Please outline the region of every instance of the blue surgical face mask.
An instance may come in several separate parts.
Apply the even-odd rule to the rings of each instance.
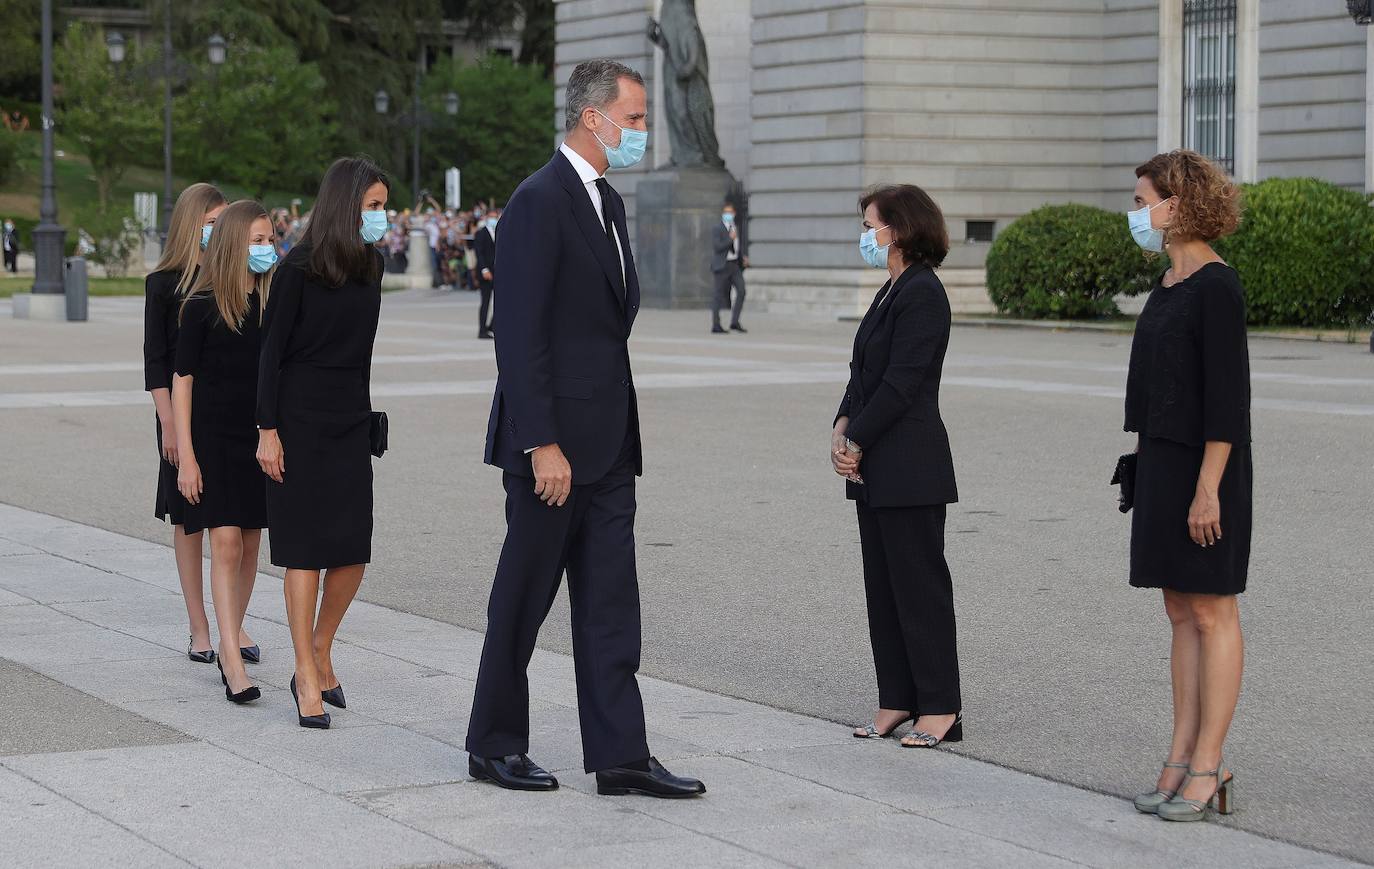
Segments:
[[[254,274],[264,274],[277,263],[278,255],[274,246],[270,244],[249,245],[248,254],[248,267]]]
[[[729,227],[733,226],[735,219],[735,213],[727,212],[722,214],[722,220],[725,226]]]
[[[888,263],[888,251],[891,244],[879,247],[875,239],[878,231],[888,227],[885,226],[869,229],[860,236],[859,247],[862,257],[869,266],[875,268],[886,268]]]
[[[487,229],[492,232],[496,230],[498,222],[498,218],[492,217],[488,217],[485,222]]]
[[[200,249],[205,250],[208,246],[213,228],[213,224],[205,224],[202,228],[202,233],[200,243]]]
[[[1136,243],[1144,250],[1155,252],[1161,252],[1164,247],[1164,234],[1162,230],[1154,228],[1152,224],[1151,213],[1154,207],[1164,204],[1168,199],[1160,201],[1153,206],[1143,206],[1139,209],[1127,213],[1129,228]]]
[[[633,166],[641,161],[647,149],[648,132],[621,127],[603,113],[598,111],[601,116],[622,132],[620,145],[613,147],[609,146],[594,132],[593,134],[603,148],[611,168],[621,169]]]
[[[384,210],[372,210],[361,212],[362,221],[360,229],[360,234],[363,241],[369,245],[380,241],[385,234],[389,225],[387,215]]]

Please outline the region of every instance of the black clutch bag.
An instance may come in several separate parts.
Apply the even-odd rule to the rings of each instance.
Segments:
[[[370,416],[370,448],[372,455],[379,458],[383,456],[388,446],[388,418],[385,412],[373,411]]]
[[[1130,453],[1121,456],[1118,461],[1113,475],[1110,484],[1120,486],[1119,501],[1119,510],[1123,513],[1129,512],[1133,508],[1135,478],[1138,458],[1137,453]]]

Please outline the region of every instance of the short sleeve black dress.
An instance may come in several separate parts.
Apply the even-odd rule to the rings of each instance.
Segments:
[[[158,271],[149,274],[145,281],[145,313],[143,353],[145,390],[149,392],[160,388],[171,389],[178,332],[178,317],[182,300],[175,290],[183,272],[173,271]],[[155,426],[158,451],[159,470],[155,503],[155,516],[174,525],[182,525],[185,502],[177,489],[177,468],[162,458],[163,434],[160,422],[155,413]]]
[[[256,418],[261,429],[276,429],[283,446],[283,482],[267,481],[271,562],[278,567],[315,570],[369,563],[373,519],[372,469],[370,447],[370,365],[380,310],[381,254],[374,251],[376,280],[351,280],[334,288],[309,272],[309,248],[295,247],[275,272],[264,323]]]
[[[1138,319],[1130,358],[1125,407],[1125,430],[1140,433],[1131,537],[1130,584],[1137,587],[1164,588],[1188,593],[1235,594],[1245,591],[1251,538],[1253,473],[1250,445],[1250,390],[1244,293],[1236,272],[1223,263],[1210,263],[1169,288],[1157,283]],[[1191,541],[1186,521],[1195,493],[1205,442],[1222,441],[1233,445],[1219,488],[1221,540],[1205,548]]]
[[[211,295],[198,294],[188,298],[183,309],[175,359],[176,374],[193,377],[191,425],[192,445],[204,481],[200,504],[188,504],[181,495],[185,533],[226,526],[257,530],[267,526],[265,477],[256,460],[257,436],[254,419],[259,341],[259,318],[258,293],[253,293],[245,320],[237,332],[226,326]]]

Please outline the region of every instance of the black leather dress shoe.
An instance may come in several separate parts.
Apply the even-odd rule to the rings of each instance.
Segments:
[[[617,795],[638,794],[660,798],[685,798],[705,794],[706,788],[700,780],[675,776],[668,771],[653,757],[647,760],[648,771],[619,767],[596,772],[597,792],[602,795]]]
[[[536,764],[525,754],[511,755],[500,758],[483,758],[470,754],[469,759],[469,773],[474,779],[488,781],[508,789],[530,791],[555,791],[559,786],[557,779]]]

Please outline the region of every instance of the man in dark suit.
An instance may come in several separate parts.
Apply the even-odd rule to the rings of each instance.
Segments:
[[[714,280],[714,292],[712,310],[713,334],[723,334],[727,332],[721,325],[720,314],[721,308],[731,308],[730,290],[733,285],[735,292],[730,329],[742,333],[748,331],[739,323],[745,296],[745,287],[743,271],[748,266],[748,257],[743,253],[740,230],[736,223],[736,209],[732,203],[726,202],[722,209],[722,219],[713,229],[713,255],[711,264]]]
[[[19,239],[14,223],[10,220],[4,221],[2,239],[4,268],[13,273],[17,273],[17,260],[19,249]]]
[[[478,280],[480,295],[478,339],[491,339],[493,323],[489,316],[494,278],[496,247],[495,234],[500,212],[494,209],[486,214],[480,227],[474,234],[473,242],[477,263]]]
[[[604,178],[608,167],[625,168],[641,159],[647,139],[645,87],[639,74],[619,63],[599,59],[577,65],[566,90],[566,140],[548,164],[524,181],[512,196],[502,218],[495,270],[504,308],[495,341],[499,373],[488,430],[486,461],[503,469],[508,530],[491,592],[486,636],[466,741],[471,775],[516,790],[553,790],[558,782],[528,757],[528,662],[565,570],[568,576],[580,725],[586,771],[596,773],[598,793],[680,797],[705,793],[701,782],[672,775],[650,756],[636,674],[640,660],[640,613],[634,549],[635,479],[641,471],[639,423],[627,343],[641,298],[622,200]]]

